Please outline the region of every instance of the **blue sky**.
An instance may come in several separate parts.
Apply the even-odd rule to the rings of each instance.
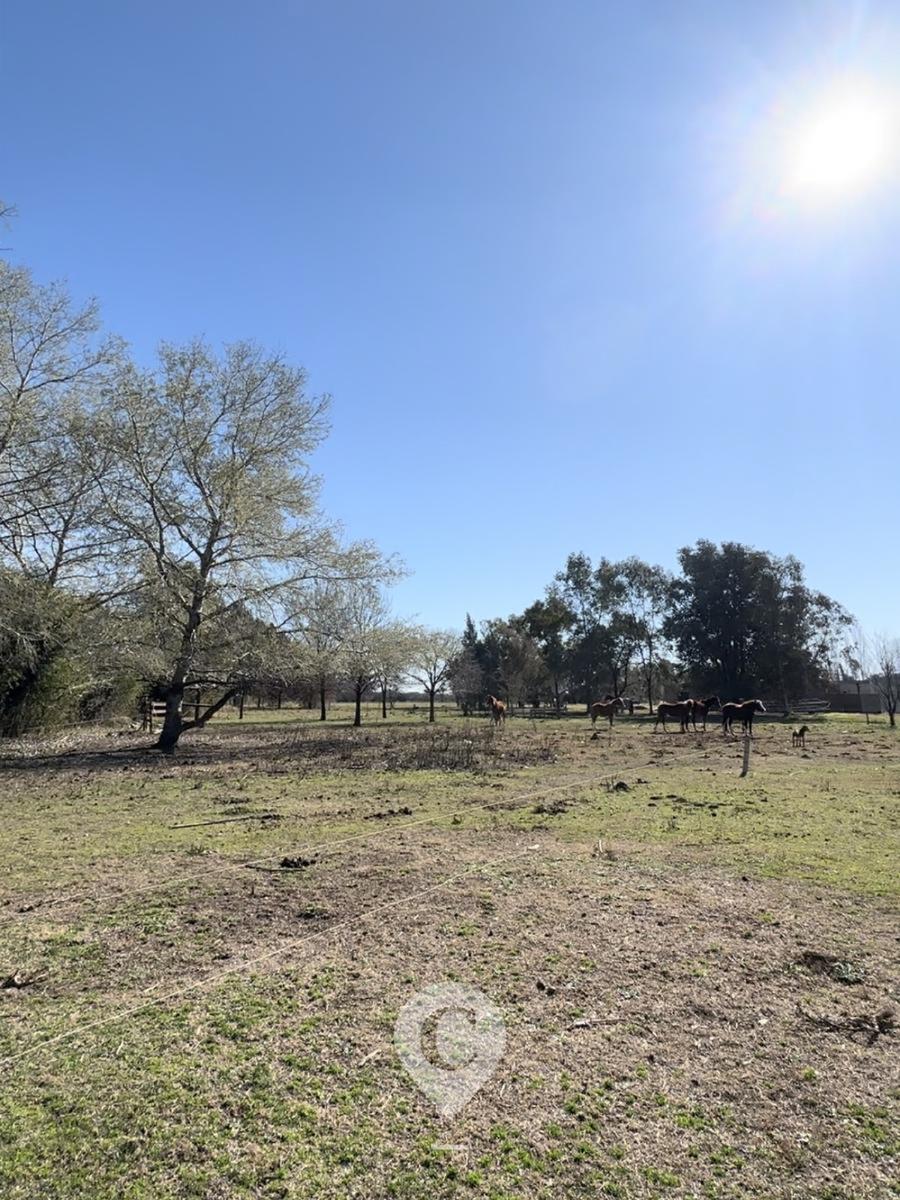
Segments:
[[[368,1],[65,3],[7,1],[3,16],[2,67],[6,99],[0,192],[21,214],[6,240],[40,278],[67,277],[75,294],[100,298],[106,322],[149,361],[158,339],[254,337],[306,366],[313,390],[334,394],[333,434],[317,456],[327,510],[404,558],[414,574],[396,590],[397,610],[439,625],[519,611],[538,596],[570,550],[674,564],[677,548],[700,537],[740,540],[803,560],[811,583],[844,602],[868,628],[900,632],[898,369],[900,365],[900,185],[896,168],[842,202],[810,207],[785,198],[775,163],[784,120],[840,76],[887,92],[900,86],[900,9],[889,3],[694,2]]]

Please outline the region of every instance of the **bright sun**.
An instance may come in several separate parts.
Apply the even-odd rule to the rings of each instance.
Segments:
[[[898,129],[897,115],[894,105],[885,97],[860,87],[843,86],[828,93],[786,131],[784,146],[784,190],[793,198],[811,203],[824,203],[840,199],[863,190],[878,180],[887,170],[895,153]]]

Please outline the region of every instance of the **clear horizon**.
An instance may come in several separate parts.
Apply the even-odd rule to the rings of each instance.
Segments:
[[[104,1],[79,10],[57,2],[16,7],[7,14],[2,61],[13,103],[0,196],[20,211],[3,244],[42,281],[65,277],[76,297],[98,296],[106,324],[148,362],[158,340],[255,338],[307,368],[312,391],[333,393],[332,434],[316,456],[326,512],[403,559],[414,574],[394,590],[394,609],[440,627],[518,612],[540,596],[571,550],[616,559],[632,554],[674,569],[678,548],[702,538],[739,541],[804,562],[808,583],[844,604],[869,632],[900,633],[896,521],[900,422],[896,400],[900,186],[894,125],[882,175],[814,205],[782,185],[779,134],[838,83],[893,100],[900,85],[900,14],[889,5],[692,3],[676,12],[649,2],[606,13],[587,3],[424,6],[408,3],[273,4],[250,12],[233,3],[127,9]],[[804,165],[804,178],[834,183],[832,161]]]

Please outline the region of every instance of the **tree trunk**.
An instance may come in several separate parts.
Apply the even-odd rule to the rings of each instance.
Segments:
[[[648,668],[647,681],[647,686],[648,702],[650,715],[653,715],[654,711],[653,706],[653,695],[652,670]]]
[[[244,709],[245,695],[242,690],[239,694],[238,713],[239,719],[243,721],[244,713]]]
[[[429,723],[435,723],[435,688],[431,688],[429,691]]]
[[[354,727],[360,727],[362,722],[361,707],[363,688],[358,682],[355,686],[355,700]]]
[[[320,721],[324,722],[327,718],[326,693],[326,684],[323,676],[319,681]]]
[[[387,683],[383,682],[381,687],[382,715],[383,720],[387,718]]]
[[[155,747],[165,754],[173,755],[182,731],[183,720],[182,715],[182,706],[184,691],[184,682],[173,681],[169,688],[166,698],[166,710],[162,729]]]
[[[178,657],[175,662],[166,695],[166,712],[162,729],[156,747],[167,755],[173,754],[183,728],[182,707],[185,688],[193,658],[197,633],[201,620],[205,580],[201,578],[195,586],[190,610],[182,634]]]

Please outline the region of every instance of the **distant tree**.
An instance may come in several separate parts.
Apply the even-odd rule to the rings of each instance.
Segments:
[[[429,704],[429,722],[435,722],[435,698],[444,688],[450,675],[454,662],[461,651],[462,644],[459,635],[453,631],[419,627],[412,645],[408,672],[425,690]]]
[[[375,657],[375,683],[380,691],[382,718],[387,719],[390,694],[397,690],[415,660],[418,646],[418,631],[415,626],[399,621],[392,621],[385,627],[383,635],[377,641]]]
[[[538,647],[546,676],[550,684],[557,713],[561,710],[562,697],[568,673],[569,655],[566,640],[572,625],[572,612],[559,594],[550,589],[545,599],[537,601],[525,610],[522,619],[525,629]]]
[[[491,665],[491,676],[489,680],[492,694],[504,697],[510,706],[536,699],[542,687],[546,687],[546,677],[539,647],[527,630],[521,617],[512,617],[506,620],[495,620],[484,623],[484,640],[486,657]]]
[[[663,632],[672,597],[672,578],[662,567],[649,565],[634,556],[618,564],[618,571],[624,584],[623,603],[631,619],[637,651],[642,668],[643,680],[650,713],[654,713],[653,700],[658,660],[665,654],[667,643]]]
[[[896,715],[900,693],[900,639],[890,637],[885,634],[879,634],[873,640],[872,655],[876,670],[875,683],[887,713],[891,728],[896,727]]]
[[[571,554],[567,560],[565,568],[557,574],[553,590],[567,606],[571,614],[571,631],[568,643],[569,667],[576,690],[587,704],[608,688],[617,696],[627,687],[629,671],[639,638],[639,631],[626,603],[626,583],[617,565],[602,557],[596,568],[585,554]]]
[[[483,670],[472,647],[464,647],[454,659],[448,673],[448,683],[453,697],[465,716],[469,716],[484,700],[486,692]]]
[[[354,727],[362,725],[362,701],[378,679],[388,655],[393,630],[386,602],[378,588],[368,583],[351,584],[344,589],[344,617],[342,623],[344,638],[342,657],[347,678],[353,690],[354,704]]]
[[[296,605],[300,611],[294,631],[298,672],[310,682],[318,701],[320,721],[326,721],[328,697],[344,672],[343,654],[347,635],[345,624],[344,584],[338,580],[315,580],[306,590],[302,604]]]
[[[245,684],[235,679],[198,719],[186,722],[181,712],[184,695],[203,642],[241,611],[278,628],[294,623],[307,586],[319,579],[373,579],[385,574],[385,564],[369,544],[340,549],[335,532],[316,509],[317,486],[307,467],[307,457],[324,436],[327,399],[306,397],[304,372],[248,343],[235,344],[219,358],[201,341],[181,346],[163,346],[157,373],[123,370],[102,436],[113,451],[113,468],[99,480],[111,533],[154,578],[171,635],[166,668],[166,713],[157,748],[171,754],[184,730],[203,723]]]
[[[776,692],[787,704],[788,694],[798,694],[825,675],[850,618],[837,602],[805,585],[801,563],[790,557],[782,559],[737,543],[723,543],[721,547],[705,540],[681,550],[679,556],[683,574],[673,586],[674,608],[665,624],[665,634],[672,639],[696,687],[714,687],[724,700],[758,691]]]
[[[862,692],[862,683],[871,672],[871,653],[868,641],[862,628],[857,621],[853,621],[846,633],[846,642],[840,651],[839,668],[841,672],[848,671],[856,689],[859,711],[863,711]],[[869,712],[866,708],[866,720],[869,724]]]

